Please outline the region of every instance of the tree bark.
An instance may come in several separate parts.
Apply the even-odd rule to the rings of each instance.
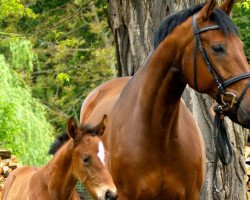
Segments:
[[[109,0],[109,6],[110,24],[115,40],[118,64],[118,75],[121,76],[132,75],[136,72],[146,59],[152,49],[153,39],[153,35],[157,29],[161,21],[164,17],[177,11],[197,3],[193,0],[187,1],[184,0],[178,1],[169,0],[169,1],[160,0],[156,1],[146,0],[142,1],[134,0],[129,0],[125,1],[121,0]],[[208,96],[197,93],[188,86],[183,95],[183,97],[188,107],[193,114],[196,121],[202,132],[205,143],[206,151],[206,167],[207,165],[205,180],[200,195],[200,199],[204,200],[221,199],[243,200],[247,198],[246,191],[244,157],[244,151],[246,139],[245,135],[246,132],[240,127],[227,120],[228,131],[231,143],[233,147],[234,158],[232,163],[226,170],[227,179],[226,182],[226,189],[219,193],[212,193],[212,176],[215,153],[212,131],[213,133],[213,117],[211,114],[211,107],[213,100]],[[220,189],[222,186],[222,175],[221,164],[219,164],[218,174],[218,185]]]
[[[161,0],[159,1],[154,1],[146,0],[142,1],[138,0],[129,0],[125,1],[119,0],[109,0],[109,6],[110,22],[112,31],[115,39],[116,49],[117,51],[118,69],[119,76],[129,75],[133,75],[139,68],[148,55],[151,50],[152,44],[152,37],[157,28],[164,17],[180,9],[180,8],[187,7],[191,2],[194,3],[194,0],[186,1],[184,0],[177,5],[174,0],[166,1]]]

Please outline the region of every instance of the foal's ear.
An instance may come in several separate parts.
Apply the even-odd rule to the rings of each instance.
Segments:
[[[198,12],[198,16],[201,17],[203,17],[205,20],[209,18],[211,14],[214,10],[217,4],[216,0],[209,0],[207,4]]]
[[[230,14],[232,9],[235,2],[235,0],[226,0],[221,4],[220,8],[228,15]]]
[[[67,132],[69,136],[70,137],[74,139],[78,138],[77,137],[78,131],[78,126],[76,121],[74,117],[70,117],[67,123]]]
[[[108,122],[108,118],[107,115],[104,115],[101,122],[99,122],[101,123],[97,125],[97,130],[96,135],[101,136],[102,136],[106,128]]]

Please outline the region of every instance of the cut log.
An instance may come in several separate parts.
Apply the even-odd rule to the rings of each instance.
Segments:
[[[6,150],[0,150],[0,157],[3,159],[10,159],[11,157],[11,152]]]
[[[17,168],[17,165],[10,165],[9,167],[12,171]]]
[[[248,158],[250,155],[250,147],[248,146],[246,146],[245,153],[245,158]]]
[[[246,158],[245,164],[246,163],[248,165],[250,165],[250,157]]]
[[[3,173],[7,172],[9,169],[9,167],[8,166],[4,166],[3,169]]]
[[[250,165],[245,164],[246,169],[246,173],[249,177],[250,175]]]
[[[6,171],[7,172],[3,173],[3,177],[6,178],[7,178],[10,172]]]

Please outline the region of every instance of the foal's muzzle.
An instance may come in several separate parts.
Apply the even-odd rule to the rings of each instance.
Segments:
[[[108,190],[107,190],[105,194],[105,200],[117,200],[117,193],[113,193],[112,191]]]

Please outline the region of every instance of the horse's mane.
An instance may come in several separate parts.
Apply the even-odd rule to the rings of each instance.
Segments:
[[[67,133],[65,132],[63,133],[57,137],[51,145],[49,150],[48,153],[52,155],[54,155],[60,148],[63,144],[69,140],[69,137]]]
[[[70,139],[67,133],[65,132],[60,135],[58,136],[57,137],[53,143],[52,143],[48,152],[50,155],[54,155],[62,146],[65,143]],[[81,130],[93,136],[94,136],[97,131],[98,127],[92,127],[91,125],[88,125],[84,126],[80,126],[80,130]]]
[[[179,25],[185,21],[191,16],[198,12],[199,11],[203,8],[205,4],[199,4],[197,5],[168,16],[163,20],[159,28],[155,34],[154,37],[154,48],[156,49],[158,46],[164,39],[166,37]],[[211,13],[210,19],[216,23],[224,33],[224,34],[231,33],[236,34],[238,33],[238,29],[227,14],[218,7],[217,7],[212,14]]]

